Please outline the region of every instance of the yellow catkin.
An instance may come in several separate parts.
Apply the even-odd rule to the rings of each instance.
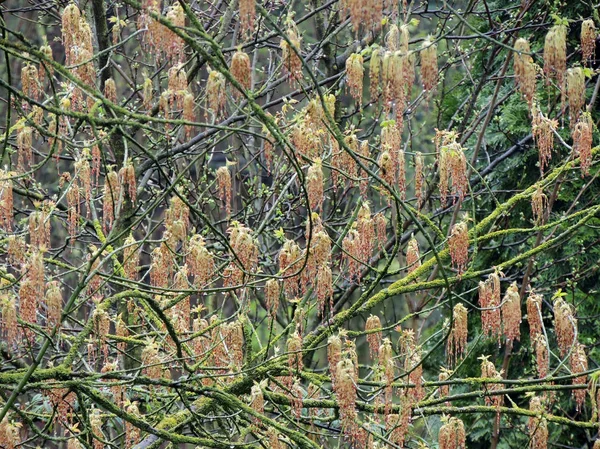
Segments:
[[[54,73],[54,69],[50,63],[54,61],[52,48],[47,44],[41,47],[40,46],[40,51],[44,56],[46,60],[40,67],[39,73],[40,77],[40,85],[44,86],[47,78],[50,79]]]
[[[194,95],[188,91],[185,93],[183,101],[183,119],[187,122],[196,122],[195,109],[196,105],[195,104]],[[186,139],[190,139],[194,128],[191,124],[184,125],[184,130]]]
[[[225,111],[226,102],[225,85],[225,76],[216,70],[212,70],[209,75],[206,87],[207,99],[207,107],[206,116],[208,117],[209,110],[216,118],[220,118]]]
[[[567,70],[567,96],[569,104],[569,118],[572,129],[574,127],[582,111],[585,104],[585,77],[582,67],[575,67]]]
[[[557,82],[558,86],[562,89],[564,85],[564,80],[566,69],[566,43],[567,29],[565,25],[560,24],[558,25],[554,25],[548,32],[545,38],[544,53],[543,52],[544,64],[544,72],[548,78],[554,78]]]
[[[149,78],[145,78],[142,87],[143,108],[147,111],[149,111],[152,109],[153,91],[152,80]]]
[[[369,82],[371,102],[373,102],[379,97],[380,93],[381,65],[382,63],[382,57],[381,59],[382,51],[379,47],[373,50],[369,64]]]
[[[200,234],[196,234],[191,237],[189,244],[189,252],[186,258],[186,262],[189,268],[190,273],[194,278],[194,285],[198,288],[204,288],[210,281],[215,271],[214,258],[210,251],[206,248],[206,244],[204,239]]]

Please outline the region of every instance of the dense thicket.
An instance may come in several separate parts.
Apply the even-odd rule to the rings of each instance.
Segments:
[[[234,447],[475,448],[600,448],[597,380],[599,215],[598,148],[597,9],[583,2],[520,1],[417,2],[384,0],[278,1],[82,0],[78,2],[23,0],[0,4],[0,121],[0,285],[0,447],[101,448]]]

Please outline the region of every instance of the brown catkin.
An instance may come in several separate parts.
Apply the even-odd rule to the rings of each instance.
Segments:
[[[592,162],[593,129],[594,125],[590,112],[585,112],[579,116],[579,118],[573,129],[572,135],[573,143],[573,149],[575,154],[579,159],[582,177],[587,176]]]
[[[549,211],[549,202],[547,197],[544,193],[541,187],[538,187],[532,196],[531,203],[532,211],[535,225],[539,226],[543,225],[546,221],[548,217]]]
[[[252,76],[251,64],[249,56],[245,52],[238,50],[233,55],[231,63],[231,73],[238,83],[246,90],[250,90],[251,86]],[[236,89],[234,91],[234,96],[238,98],[243,94]]]
[[[400,148],[397,152],[396,164],[397,182],[397,188],[400,199],[404,201],[406,198],[406,176],[405,155],[404,151]]]
[[[135,169],[133,164],[131,161],[127,161],[123,167],[119,171],[119,182],[123,192],[127,194],[132,203],[136,203],[137,193],[137,183]]]
[[[223,328],[223,332],[225,336],[225,342],[229,354],[230,362],[238,369],[242,368],[244,357],[244,332],[242,319],[239,319],[230,323]]]
[[[519,291],[516,282],[513,282],[507,290],[503,299],[501,309],[501,317],[503,332],[507,340],[508,341],[520,340],[521,307]]]
[[[28,224],[30,239],[30,245],[34,247],[49,249],[50,247],[50,223],[49,204],[45,203],[40,210],[31,213],[29,217]]]
[[[170,110],[181,110],[183,107],[183,98],[188,86],[186,73],[184,67],[179,65],[171,67],[168,71],[168,91],[170,96],[169,100]]]
[[[496,336],[500,338],[501,332],[500,285],[499,272],[493,272],[485,282],[480,282],[478,287],[479,295],[479,302],[481,309],[481,314],[482,326],[484,334],[491,336]]]
[[[139,441],[141,436],[140,429],[135,426],[128,421],[125,421],[125,444],[127,449],[131,448],[136,445]],[[137,406],[137,402],[129,403],[125,408],[125,412],[139,419],[140,419],[141,415]]]
[[[460,356],[464,355],[467,347],[468,329],[468,319],[467,317],[468,311],[461,302],[453,307],[452,325],[447,343],[447,355],[449,360],[455,362],[458,358]]]
[[[0,446],[6,449],[15,449],[19,444],[21,440],[19,434],[20,424],[15,423],[9,420],[8,414],[0,422]]]
[[[381,332],[382,325],[380,320],[378,316],[374,315],[370,315],[365,324],[365,330],[367,333],[367,340],[369,347],[370,351],[370,355],[373,359],[377,356],[381,342],[382,337]]]
[[[541,398],[533,396],[530,401],[529,410],[536,413],[534,416],[530,416],[528,420],[529,442],[529,449],[547,449],[548,431],[548,426],[546,418],[543,415],[545,411]]]
[[[374,222],[371,215],[369,203],[365,201],[359,209],[356,229],[357,229],[360,238],[359,247],[360,260],[366,263],[370,261],[375,243],[375,235]]]
[[[385,421],[387,431],[390,432],[389,439],[391,442],[399,447],[404,447],[405,440],[408,432],[411,421],[411,408],[407,403],[402,403],[400,407],[400,413],[388,414]]]
[[[424,90],[428,92],[435,90],[438,82],[438,72],[437,49],[437,45],[428,37],[423,43],[423,48],[420,53],[421,61],[421,77]]]
[[[525,38],[520,38],[515,42],[514,65],[515,81],[518,88],[524,98],[530,107],[533,105],[533,100],[535,95],[536,81],[536,66],[530,54],[531,52],[529,43]]]
[[[371,30],[375,31],[381,28],[384,5],[384,2],[377,0],[342,0],[340,3],[340,16],[345,20],[349,15],[353,30],[357,35],[360,29],[367,30]]]
[[[528,296],[526,303],[527,307],[527,318],[528,320],[531,338],[534,338],[539,335],[543,334],[542,311],[543,296],[537,294],[532,291]]]
[[[346,61],[346,70],[348,86],[351,95],[360,107],[362,99],[364,70],[363,65],[363,58],[361,54],[353,53]]]
[[[250,404],[253,410],[258,413],[262,415],[264,412],[264,396],[261,387],[257,382],[251,387],[250,398]],[[261,421],[259,417],[253,417],[253,421],[255,425],[260,425]]]
[[[231,174],[229,169],[226,165],[219,168],[216,173],[216,178],[218,187],[219,197],[223,203],[226,215],[229,216],[231,212],[232,188],[232,181]]]
[[[532,132],[535,143],[538,148],[539,158],[539,164],[541,173],[543,174],[545,169],[552,157],[552,153],[554,146],[554,133],[558,126],[557,120],[547,119],[534,103],[532,110]]]
[[[290,46],[290,42],[295,47],[298,52],[301,52],[301,40],[298,34],[298,31],[294,23],[290,21],[288,24],[287,33],[288,40],[282,39],[280,43],[280,47],[282,50],[282,57],[284,72],[285,75],[291,84],[298,83],[302,80],[302,62],[295,50]]]
[[[161,26],[162,34],[162,50],[168,59],[169,57],[175,65],[179,64],[183,61],[185,54],[184,50],[185,46],[184,40],[175,33],[166,27]],[[183,28],[185,25],[185,13],[180,3],[175,3],[167,9],[166,19],[171,22],[171,25],[177,28]]]
[[[333,274],[331,268],[328,263],[324,263],[319,266],[317,273],[317,288],[316,290],[318,306],[319,316],[324,316],[325,306],[328,301],[330,312],[333,312],[333,298],[334,290]]]
[[[395,365],[393,357],[393,351],[390,339],[385,337],[378,349],[377,355],[378,359],[378,370],[382,379],[385,383],[384,394],[384,413],[386,415],[390,413],[393,400],[393,383],[395,379]]]
[[[380,156],[378,160],[378,164],[380,171],[381,178],[388,184],[393,187],[395,180],[395,165],[390,153],[387,151],[383,151]]]
[[[258,251],[256,239],[253,237],[251,229],[238,222],[234,221],[231,226],[227,231],[230,235],[230,244],[232,251],[237,256],[236,260],[232,260],[223,275],[224,279],[224,286],[231,287],[242,285],[244,281],[248,279],[248,275],[255,269],[258,262]]]
[[[461,274],[467,269],[468,261],[468,257],[469,241],[467,223],[463,221],[455,224],[452,228],[451,234],[448,239],[448,245],[453,267]]]
[[[324,180],[322,167],[320,158],[317,158],[313,164],[308,169],[306,177],[307,188],[310,210],[318,210],[322,209],[324,197]]]
[[[573,314],[573,310],[571,306],[563,300],[561,296],[557,296],[554,301],[553,307],[554,309],[554,327],[561,356],[564,357],[570,351],[572,346],[576,343],[575,337],[577,329],[577,321]]]
[[[256,0],[240,0],[239,5],[240,31],[241,35],[244,36],[244,34],[250,34],[254,31],[256,15]]]
[[[336,369],[336,375],[335,392],[339,406],[339,410],[342,432],[351,439],[355,434],[357,427],[356,421],[357,413],[356,409],[357,387],[356,367],[351,359],[346,358],[338,362]]]
[[[268,279],[265,285],[265,296],[267,311],[273,320],[276,318],[278,308],[279,308],[280,299],[282,287],[281,286],[281,282],[276,279]]]
[[[438,376],[438,381],[443,382],[448,381],[453,372],[452,371],[447,369],[447,368],[442,367]],[[439,386],[439,394],[440,398],[444,398],[450,395],[450,384],[443,384]]]
[[[440,428],[438,437],[439,449],[466,449],[466,435],[463,422],[459,418],[453,417],[445,417],[442,418],[444,423]]]
[[[342,247],[343,253],[342,258],[348,271],[348,277],[352,280],[360,281],[360,272],[362,257],[360,244],[361,240],[360,235],[356,229],[351,229],[346,235],[342,242]]]
[[[104,188],[103,211],[103,229],[105,233],[111,228],[114,221],[117,207],[121,190],[121,187],[118,174],[113,169],[106,174]]]
[[[6,343],[9,349],[11,349],[19,343],[17,307],[15,298],[12,294],[4,297],[0,301],[0,307],[2,315],[0,323],[1,334],[0,334]]]
[[[406,262],[408,274],[410,274],[421,266],[421,262],[419,250],[418,242],[414,236],[412,236],[407,245],[406,256]]]
[[[585,372],[588,370],[588,362],[584,347],[581,343],[577,342],[571,353],[569,362],[572,375],[573,374],[577,374]],[[585,399],[587,394],[587,389],[573,389],[572,394],[576,402],[576,411],[581,412],[582,408],[585,403]],[[573,378],[573,386],[584,385],[587,383],[587,375],[584,375]]]
[[[18,160],[17,165],[19,172],[25,172],[31,164],[33,160],[32,128],[26,126],[21,128],[17,131],[17,135],[16,139]]]
[[[63,308],[62,299],[62,294],[59,282],[57,281],[47,282],[45,300],[47,311],[47,328],[51,331],[56,327],[60,327]]]
[[[549,369],[549,352],[548,343],[544,334],[538,334],[534,337],[532,334],[531,339],[536,357],[536,362],[535,362],[537,374],[540,379],[547,377]]]
[[[302,371],[303,367],[302,340],[302,338],[299,333],[296,332],[289,337],[287,341],[288,361],[288,365],[290,372],[290,374]]]
[[[11,179],[10,174],[0,169],[0,228],[7,232],[12,231],[13,213],[13,183]]]
[[[501,380],[502,378],[501,374],[497,371],[493,363],[488,360],[489,356],[482,356],[478,358],[481,360],[481,377],[490,379]],[[485,404],[489,406],[494,406],[499,407],[503,404],[503,400],[504,396],[500,395],[489,395],[485,397]],[[493,391],[498,390],[502,388],[502,384],[492,383],[488,385],[488,390]],[[499,420],[499,412],[497,415],[497,420]]]
[[[24,95],[35,101],[39,101],[40,92],[41,90],[40,81],[37,68],[33,64],[27,63],[21,70],[21,76],[22,90]],[[25,101],[24,100],[23,105],[25,110],[29,110],[29,102]]]
[[[333,388],[335,388],[336,380],[337,366],[341,359],[342,349],[342,343],[341,339],[339,335],[333,335],[328,338],[327,352],[329,372],[331,377]]]
[[[123,260],[123,267],[125,275],[128,279],[133,280],[137,280],[139,268],[139,260],[140,256],[139,245],[131,233],[124,241]]]
[[[114,79],[110,78],[105,81],[104,91],[104,95],[106,99],[113,103],[117,103],[117,94],[116,85]]]
[[[458,135],[454,132],[438,131],[434,140],[438,158],[439,182],[440,200],[443,207],[445,207],[448,194],[448,188],[449,180],[452,187],[452,192],[455,196],[454,201],[456,201],[456,195],[462,201],[468,191],[469,185],[467,177],[467,163],[464,149],[457,141]]]
[[[417,209],[420,210],[423,204],[423,200],[424,174],[424,166],[423,157],[420,152],[415,152],[415,170],[414,175],[415,191],[415,195],[417,202]]]
[[[300,268],[299,264],[301,259],[301,251],[298,245],[292,240],[286,240],[282,246],[278,256],[280,271],[284,277],[283,283],[286,294],[291,297],[296,297],[299,288],[298,279],[299,279],[297,275],[291,276]]]
[[[587,19],[582,22],[581,29],[580,39],[582,52],[582,60],[586,66],[589,61],[595,55],[596,37],[596,28],[593,19]]]

